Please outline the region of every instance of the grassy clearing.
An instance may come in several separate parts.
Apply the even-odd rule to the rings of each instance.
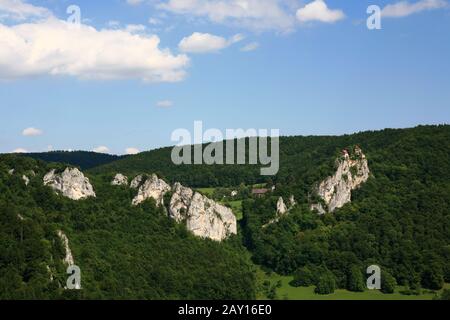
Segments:
[[[215,190],[215,188],[198,188],[197,191],[204,195],[208,197],[212,197],[213,194]]]
[[[238,221],[242,220],[243,216],[242,205],[242,200],[238,200],[234,201],[230,201],[224,202],[224,204],[230,206]]]
[[[292,281],[293,277],[287,277],[274,274],[269,276],[265,274],[263,280],[269,280],[272,285],[276,285],[281,280],[281,287],[277,289],[277,299],[294,300],[432,300],[435,294],[430,292],[415,296],[409,296],[400,294],[400,292],[403,288],[399,286],[394,294],[384,294],[376,290],[368,290],[364,292],[357,293],[339,289],[334,294],[328,295],[319,295],[314,293],[314,287],[302,287],[296,288],[289,285],[290,281]],[[261,294],[261,295],[257,298],[263,300],[268,298]],[[446,289],[450,288],[450,284],[445,284]]]

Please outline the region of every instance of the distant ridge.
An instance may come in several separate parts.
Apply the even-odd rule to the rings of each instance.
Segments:
[[[22,156],[29,157],[47,162],[55,162],[67,164],[79,167],[83,170],[91,169],[92,168],[110,163],[129,156],[121,156],[85,151],[50,151],[52,152],[36,153],[27,153],[21,154]]]

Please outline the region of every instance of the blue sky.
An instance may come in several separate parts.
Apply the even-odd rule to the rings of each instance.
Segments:
[[[170,140],[171,133],[178,128],[193,129],[194,120],[203,120],[205,128],[255,128],[280,129],[282,135],[307,135],[340,134],[390,127],[409,127],[421,124],[450,123],[450,8],[445,0],[378,1],[268,0],[221,0],[222,6],[217,6],[218,1],[197,0],[188,2],[179,0],[105,1],[34,1],[0,0],[0,152],[10,152],[14,150],[40,151],[65,149],[102,150],[117,154],[146,150],[174,144]],[[81,8],[82,30],[75,31],[60,24],[68,18],[66,10],[73,3]],[[371,4],[378,4],[382,10],[382,30],[368,30],[366,9]]]

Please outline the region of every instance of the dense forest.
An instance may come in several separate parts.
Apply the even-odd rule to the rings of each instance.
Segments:
[[[4,155],[0,159],[0,298],[56,298],[229,299],[254,298],[258,289],[254,264],[261,266],[265,271],[294,276],[293,286],[315,286],[317,294],[326,294],[340,288],[361,292],[365,288],[366,268],[374,264],[382,268],[382,291],[389,294],[397,284],[406,287],[404,294],[415,294],[422,289],[437,290],[450,280],[450,126],[422,126],[410,129],[390,129],[339,136],[305,137],[282,137],[280,143],[280,172],[274,177],[260,177],[259,165],[173,165],[170,158],[171,148],[158,149],[95,166],[86,171],[97,192],[97,198],[76,202],[57,196],[48,188],[42,186],[42,175],[55,166],[63,168],[63,164],[51,164],[23,157]],[[151,200],[136,208],[129,206],[133,195],[130,189],[110,186],[111,179],[118,172],[132,176],[139,173],[155,173],[169,182],[178,181],[190,187],[227,187],[245,191],[245,196],[239,195],[244,216],[238,234],[221,244],[193,237],[184,226],[175,223]],[[358,144],[367,157],[371,174],[369,180],[352,194],[352,202],[333,213],[321,216],[310,211],[316,185],[335,171],[335,160],[344,148],[350,148]],[[61,261],[63,251],[56,232],[60,228],[67,233],[77,263],[83,270],[83,290],[75,296],[62,289],[66,275]],[[292,194],[298,203],[276,223],[265,225],[275,217],[277,200],[281,195],[286,201]],[[276,186],[275,191],[259,198],[251,197],[250,189],[257,182]],[[32,170],[36,175],[26,187],[21,177],[24,173],[30,177]],[[74,163],[57,157],[51,162]],[[14,167],[14,174],[7,173]]]
[[[56,195],[50,188],[42,186],[42,175],[52,167],[42,162],[18,156],[0,156],[0,299],[243,299],[251,299],[255,297],[254,271],[247,254],[236,236],[221,244],[208,240],[201,240],[188,233],[185,226],[177,224],[167,217],[161,208],[156,208],[154,201],[149,201],[138,207],[131,207],[132,191],[127,188],[114,187],[91,176],[91,180],[96,188],[97,197],[77,202]],[[67,234],[76,264],[82,269],[82,291],[63,290],[67,277],[62,260],[65,254],[60,240],[56,235],[59,228]],[[24,174],[31,178],[30,184],[26,187],[22,178]],[[14,174],[8,173],[14,167]]]
[[[309,160],[300,160],[295,166],[293,158],[310,159],[309,163],[313,164],[319,148],[305,147],[306,142],[296,138],[288,138],[283,146],[284,150],[290,150],[293,154],[283,157],[282,171],[277,179],[278,191],[271,197],[244,202],[244,229],[246,245],[254,254],[255,262],[279,273],[295,275],[294,285],[316,285],[321,287],[320,292],[327,293],[336,288],[344,288],[354,291],[364,291],[366,267],[375,264],[382,268],[385,290],[390,293],[395,283],[406,286],[412,294],[422,288],[434,290],[441,289],[445,281],[450,282],[450,126],[423,127],[407,130],[388,130],[323,140],[321,154],[329,154],[332,161],[335,150],[349,147],[356,144],[361,145],[368,158],[371,175],[367,183],[353,193],[351,202],[331,215],[319,216],[311,212],[309,206],[314,183],[326,177],[333,168],[332,162],[323,161],[324,166],[306,165]],[[287,197],[295,194],[298,204],[289,215],[278,223],[262,228],[275,215],[277,195]],[[300,157],[293,156],[296,148],[304,149]]]

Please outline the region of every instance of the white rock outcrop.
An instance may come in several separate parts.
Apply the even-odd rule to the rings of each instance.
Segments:
[[[290,199],[290,207],[288,208],[284,201],[285,200],[281,197],[280,196],[277,202],[277,206],[276,217],[268,222],[267,224],[263,225],[263,229],[270,225],[276,223],[278,223],[281,218],[289,213],[289,212],[296,204],[296,203],[293,196],[291,196]]]
[[[164,180],[160,179],[154,174],[145,180],[139,187],[137,196],[133,199],[132,203],[134,206],[138,205],[148,199],[151,198],[155,199],[157,205],[164,205],[164,195],[172,189]],[[141,183],[143,179],[142,177]]]
[[[117,173],[111,183],[111,185],[116,186],[128,186],[128,177],[127,177],[120,173]]]
[[[169,208],[169,216],[177,221],[186,223],[186,227],[195,235],[204,238],[208,238],[217,241],[222,241],[232,234],[237,234],[237,220],[231,209],[219,204],[203,195],[177,183],[173,186],[173,193]]]
[[[89,179],[85,177],[83,173],[76,168],[66,168],[63,172],[57,174],[55,170],[53,170],[46,174],[43,179],[44,185],[48,186],[64,196],[69,198],[73,200],[78,200],[90,197],[96,197],[93,187],[90,183]]]
[[[288,209],[282,197],[279,197],[278,201],[277,202],[277,216],[281,216],[285,214],[288,210]]]
[[[72,252],[69,245],[69,240],[65,233],[63,231],[59,230],[58,229],[57,233],[64,247],[65,251],[65,257],[63,260],[63,261],[67,266],[71,266],[75,264]]]
[[[289,199],[290,206],[292,207],[296,205],[297,203],[295,199],[294,195],[291,195]]]
[[[139,175],[137,176],[132,180],[130,184],[130,188],[137,189],[139,188],[142,183],[143,179],[144,179],[144,175]]]
[[[24,182],[27,187],[30,182],[30,180],[25,174],[24,176],[23,174],[22,179]]]
[[[333,212],[337,209],[342,207],[351,201],[351,195],[352,191],[358,188],[369,179],[370,172],[366,157],[359,147],[356,147],[352,155],[350,155],[347,150],[343,150],[343,155],[337,161],[337,169],[334,175],[327,178],[321,182],[317,190],[317,193],[323,200],[328,208],[324,208],[321,204],[313,204],[311,207],[312,210],[317,210],[321,215],[327,212]]]

